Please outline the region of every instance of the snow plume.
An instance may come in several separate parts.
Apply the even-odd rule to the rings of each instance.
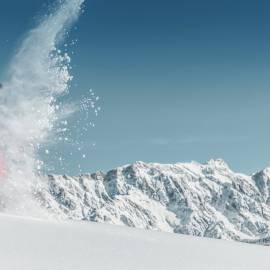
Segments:
[[[69,72],[69,65],[70,59],[67,53],[62,53],[57,47],[65,38],[71,25],[75,22],[81,11],[84,0],[59,0],[53,12],[42,20],[37,27],[28,33],[10,64],[7,77],[0,92],[0,194],[0,210],[16,214],[38,216],[42,215],[40,208],[35,199],[35,194],[39,192],[42,184],[41,177],[38,176],[41,164],[37,157],[37,152],[39,148],[50,136],[57,121],[62,117],[63,110],[57,102],[57,97],[67,92],[72,77]]]

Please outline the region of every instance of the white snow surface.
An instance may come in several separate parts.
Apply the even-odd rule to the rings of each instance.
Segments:
[[[4,215],[0,215],[0,261],[1,269],[10,270],[58,270],[62,269],[69,270],[90,270],[105,270],[109,269],[126,270],[162,270],[167,269],[174,270],[229,270],[268,270],[269,247],[233,242],[158,232],[153,232],[118,226],[88,222],[71,222],[65,223],[49,222],[31,219],[26,219]]]
[[[223,160],[218,159],[202,164],[195,162],[187,163],[165,164],[137,162],[133,164],[119,167],[106,173],[100,172],[73,177],[67,176],[51,175],[43,180],[48,184],[45,189],[38,192],[38,198],[42,206],[59,218],[75,220],[84,220],[154,230],[214,238],[241,241],[269,245],[270,215],[270,170],[266,169],[250,176],[233,172]]]

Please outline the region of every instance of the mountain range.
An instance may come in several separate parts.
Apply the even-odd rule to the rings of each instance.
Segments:
[[[75,177],[64,175],[49,175],[46,179],[46,187],[39,194],[42,205],[57,216],[66,219],[91,221],[154,230],[220,239],[234,240],[251,243],[270,245],[270,167],[250,175],[233,172],[223,160],[215,159],[203,164],[195,162],[186,163],[166,164],[138,162],[116,168],[105,173],[100,171],[92,174],[85,174]]]

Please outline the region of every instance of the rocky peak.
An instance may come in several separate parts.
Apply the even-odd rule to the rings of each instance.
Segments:
[[[270,205],[270,168],[265,168],[265,169],[256,173],[252,175],[252,178],[255,183],[256,186],[262,195],[267,204]]]
[[[230,170],[228,164],[222,159],[211,159],[205,164],[209,166],[210,166],[215,169],[228,170]]]

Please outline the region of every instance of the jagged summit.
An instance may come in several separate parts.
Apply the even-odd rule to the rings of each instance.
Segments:
[[[53,212],[65,218],[109,223],[133,227],[210,237],[268,244],[270,223],[270,170],[267,168],[250,176],[233,172],[222,159],[213,159],[203,164],[195,162],[170,164],[148,163],[140,161],[111,170],[106,173],[100,172],[75,177],[52,175],[48,177],[48,188],[41,193],[41,197],[45,206]]]
[[[206,163],[210,166],[212,166],[216,168],[229,169],[229,165],[222,159],[218,158],[220,159],[211,159]]]

